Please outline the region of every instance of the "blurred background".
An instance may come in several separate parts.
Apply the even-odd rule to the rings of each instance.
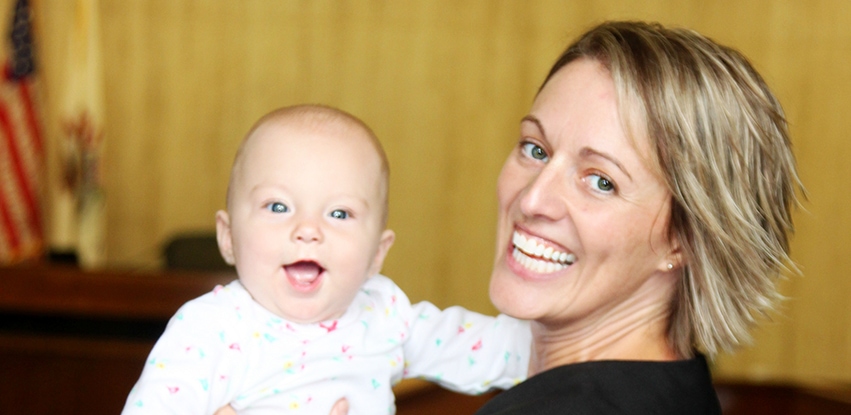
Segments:
[[[691,28],[747,54],[785,106],[807,198],[795,217],[797,228],[791,252],[801,271],[781,284],[789,299],[778,313],[765,317],[751,345],[719,357],[714,366],[717,377],[758,381],[851,382],[851,194],[847,187],[851,172],[851,2],[844,0],[657,0],[649,1],[579,0],[492,1],[168,0],[31,0],[39,114],[45,152],[41,207],[44,223],[42,247],[55,254],[75,253],[86,268],[156,270],[164,267],[163,248],[175,235],[213,232],[215,211],[223,208],[230,166],[238,144],[253,121],[273,108],[298,103],[320,103],[340,107],[370,124],[385,146],[391,165],[390,221],[398,237],[382,271],[406,290],[413,301],[429,300],[440,306],[459,304],[481,312],[495,312],[487,296],[496,218],[495,183],[502,163],[517,138],[519,124],[552,62],[570,40],[595,23],[610,19],[638,19]],[[1,0],[0,22],[11,21],[14,0]]]

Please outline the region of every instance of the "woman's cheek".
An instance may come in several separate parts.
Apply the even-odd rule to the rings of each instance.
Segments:
[[[497,188],[497,193],[500,210],[507,209],[516,198],[521,191],[525,183],[525,173],[518,169],[515,163],[508,161],[504,167],[498,179]]]

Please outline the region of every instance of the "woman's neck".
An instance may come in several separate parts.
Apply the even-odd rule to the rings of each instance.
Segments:
[[[599,316],[590,317],[570,322],[532,322],[533,348],[530,364],[530,376],[555,367],[573,363],[601,360],[640,360],[663,361],[675,360],[679,358],[667,340],[667,332],[669,313],[667,304],[637,301],[628,302]]]

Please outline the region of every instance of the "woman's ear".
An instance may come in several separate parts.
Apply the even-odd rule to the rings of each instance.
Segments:
[[[662,258],[662,263],[658,265],[661,271],[670,271],[681,268],[683,265],[683,258],[681,249],[677,238],[672,236],[670,252]]]
[[[229,220],[229,216],[227,212],[223,210],[216,211],[216,229],[217,241],[220,252],[225,262],[230,265],[235,265],[232,240],[232,235]]]
[[[369,270],[369,275],[370,277],[380,272],[385,258],[395,239],[395,233],[391,230],[385,228],[381,235],[377,251],[372,264]]]

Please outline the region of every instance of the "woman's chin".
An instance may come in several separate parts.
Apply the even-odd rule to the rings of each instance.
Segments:
[[[538,315],[538,304],[534,301],[529,300],[535,297],[526,292],[522,287],[515,283],[513,284],[495,273],[492,277],[489,292],[490,298],[492,303],[500,313],[519,319],[528,320],[535,319]]]

